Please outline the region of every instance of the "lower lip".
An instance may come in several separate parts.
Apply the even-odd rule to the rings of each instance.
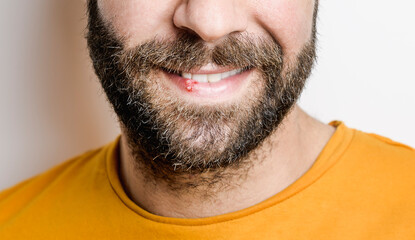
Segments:
[[[225,100],[233,97],[247,84],[247,80],[252,70],[248,70],[229,77],[221,80],[221,81],[213,83],[206,83],[196,82],[191,86],[191,90],[188,89],[189,85],[185,83],[188,79],[182,77],[176,74],[169,73],[163,70],[163,72],[168,78],[179,90],[184,96],[203,98],[214,100]]]

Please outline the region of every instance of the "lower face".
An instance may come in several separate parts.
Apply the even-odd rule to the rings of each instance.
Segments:
[[[189,32],[179,31],[175,39],[154,38],[131,47],[114,33],[114,29],[102,19],[95,1],[89,1],[89,23],[88,44],[96,72],[109,99],[120,120],[132,151],[138,161],[144,162],[156,174],[196,173],[238,165],[275,130],[296,102],[311,71],[315,56],[315,23],[313,27],[311,39],[303,45],[292,61],[288,63],[284,54],[284,45],[274,38],[265,38],[249,34],[234,34],[213,47],[209,47],[197,36]]]

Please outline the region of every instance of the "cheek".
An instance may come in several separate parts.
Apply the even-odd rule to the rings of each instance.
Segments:
[[[314,7],[314,0],[269,0],[261,2],[262,8],[258,8],[257,17],[263,28],[264,28],[271,34],[273,38],[277,39],[280,43],[286,56],[293,56],[300,52],[301,48],[311,39],[312,30]]]
[[[169,32],[172,32],[172,24],[171,20],[174,13],[175,6],[178,1],[174,0],[124,0],[120,1],[116,0],[100,0],[98,4],[99,9],[105,21],[109,23],[115,31],[119,38],[123,39],[127,48],[135,46],[145,41],[152,39],[156,36],[163,36],[168,35]]]

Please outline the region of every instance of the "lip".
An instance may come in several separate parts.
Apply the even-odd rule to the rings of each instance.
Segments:
[[[188,85],[186,83],[187,79],[177,74],[171,73],[165,70],[161,70],[173,87],[177,92],[179,94],[185,98],[188,98],[200,100],[205,100],[209,102],[216,102],[227,101],[231,99],[236,97],[243,89],[249,83],[248,79],[254,69],[249,69],[240,73],[221,80],[221,81],[213,83],[207,83],[195,82],[192,85],[192,91],[187,90]],[[211,74],[220,73],[228,71],[233,70],[233,68],[217,68],[215,69],[199,69],[196,71],[191,71],[188,73],[197,74]]]

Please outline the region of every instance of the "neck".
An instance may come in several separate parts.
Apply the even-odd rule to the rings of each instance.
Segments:
[[[323,124],[305,113],[298,106],[294,108],[274,133],[250,155],[252,159],[247,159],[244,169],[225,169],[227,177],[223,177],[212,185],[204,185],[204,188],[193,191],[179,191],[173,189],[161,179],[148,180],[148,177],[141,173],[129,149],[124,133],[121,140],[120,173],[122,182],[127,193],[134,202],[144,209],[156,215],[181,218],[197,218],[214,216],[240,210],[259,203],[283,190],[303,175],[312,165],[334,131],[333,127]],[[187,184],[191,181],[200,181],[200,176],[192,176],[192,180],[186,179]]]

